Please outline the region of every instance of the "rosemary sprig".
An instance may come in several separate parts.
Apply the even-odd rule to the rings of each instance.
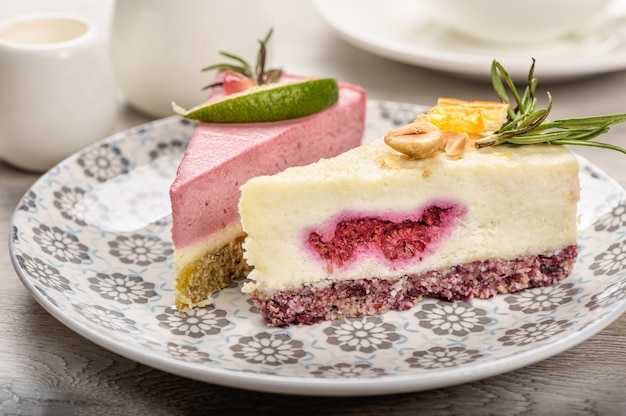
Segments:
[[[273,33],[272,27],[263,39],[258,41],[260,45],[257,53],[256,62],[254,68],[242,57],[226,52],[220,50],[219,54],[236,62],[234,63],[219,63],[202,68],[202,72],[214,70],[222,71],[229,70],[243,75],[255,81],[257,85],[261,85],[276,82],[282,74],[282,70],[277,68],[271,69],[265,69],[267,54],[267,45]],[[214,87],[223,85],[223,82],[215,82],[202,88],[205,90]]]
[[[626,154],[626,149],[612,144],[590,141],[596,137],[609,131],[610,126],[617,123],[626,122],[626,114],[619,114],[566,119],[548,121],[548,117],[552,108],[552,95],[548,92],[548,104],[546,108],[536,109],[537,100],[535,96],[538,80],[534,77],[535,59],[533,59],[529,72],[526,86],[521,96],[506,69],[498,62],[494,60],[491,66],[491,79],[494,90],[502,102],[510,104],[506,120],[502,127],[495,133],[477,140],[475,144],[476,148],[482,148],[501,144],[524,145],[543,143],[549,144],[589,146],[614,150]],[[513,103],[509,97],[509,91],[513,95]]]

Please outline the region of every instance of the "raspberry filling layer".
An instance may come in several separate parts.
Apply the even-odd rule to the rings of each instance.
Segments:
[[[355,260],[360,253],[381,256],[389,262],[416,260],[420,261],[427,255],[432,253],[438,244],[449,235],[458,222],[458,218],[465,210],[457,203],[439,203],[430,205],[420,210],[417,214],[404,216],[405,219],[395,220],[391,218],[384,219],[378,216],[368,216],[353,214],[346,214],[320,231],[312,231],[308,233],[307,242],[310,249],[329,266],[339,267]]]

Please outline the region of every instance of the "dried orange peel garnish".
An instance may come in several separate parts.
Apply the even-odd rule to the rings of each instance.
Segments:
[[[485,101],[466,101],[454,98],[439,98],[436,105],[423,114],[418,117],[417,121],[427,121],[435,125],[440,129],[446,131],[464,132],[470,134],[476,134],[486,132],[494,132],[499,130],[506,120],[509,107],[508,103]]]

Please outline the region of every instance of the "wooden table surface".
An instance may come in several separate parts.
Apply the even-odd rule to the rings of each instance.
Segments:
[[[18,201],[40,175],[20,171],[0,163],[0,241],[0,283],[0,414],[81,415],[99,414],[108,415],[262,414],[423,415],[479,414],[534,415],[626,415],[626,314],[583,343],[553,357],[521,369],[475,382],[429,391],[386,396],[325,398],[293,396],[253,392],[199,382],[162,372],[126,359],[83,338],[57,321],[36,302],[21,283],[10,261],[7,244],[11,217]],[[269,6],[273,14],[275,31],[275,60],[292,72],[331,76],[364,86],[372,99],[432,104],[439,95],[470,99],[494,99],[489,82],[460,78],[379,58],[348,45],[333,34],[308,3],[271,0]],[[626,112],[626,71],[540,86],[541,91],[549,88],[554,97],[554,118]],[[626,186],[626,154],[594,149],[575,149]],[[124,106],[116,131],[150,120]],[[602,140],[626,146],[626,124],[612,129]],[[536,74],[541,76],[541,61]]]

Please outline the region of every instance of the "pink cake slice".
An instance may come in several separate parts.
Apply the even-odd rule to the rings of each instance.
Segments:
[[[180,310],[209,303],[212,294],[227,286],[233,279],[246,276],[250,269],[242,257],[242,243],[244,238],[237,207],[240,195],[239,187],[252,177],[277,173],[288,167],[310,164],[321,159],[335,156],[361,144],[365,117],[366,95],[363,89],[349,84],[339,83],[339,102],[324,111],[294,120],[266,123],[221,124],[199,122],[194,132],[170,190],[172,210],[172,241],[175,249],[176,305]]]

